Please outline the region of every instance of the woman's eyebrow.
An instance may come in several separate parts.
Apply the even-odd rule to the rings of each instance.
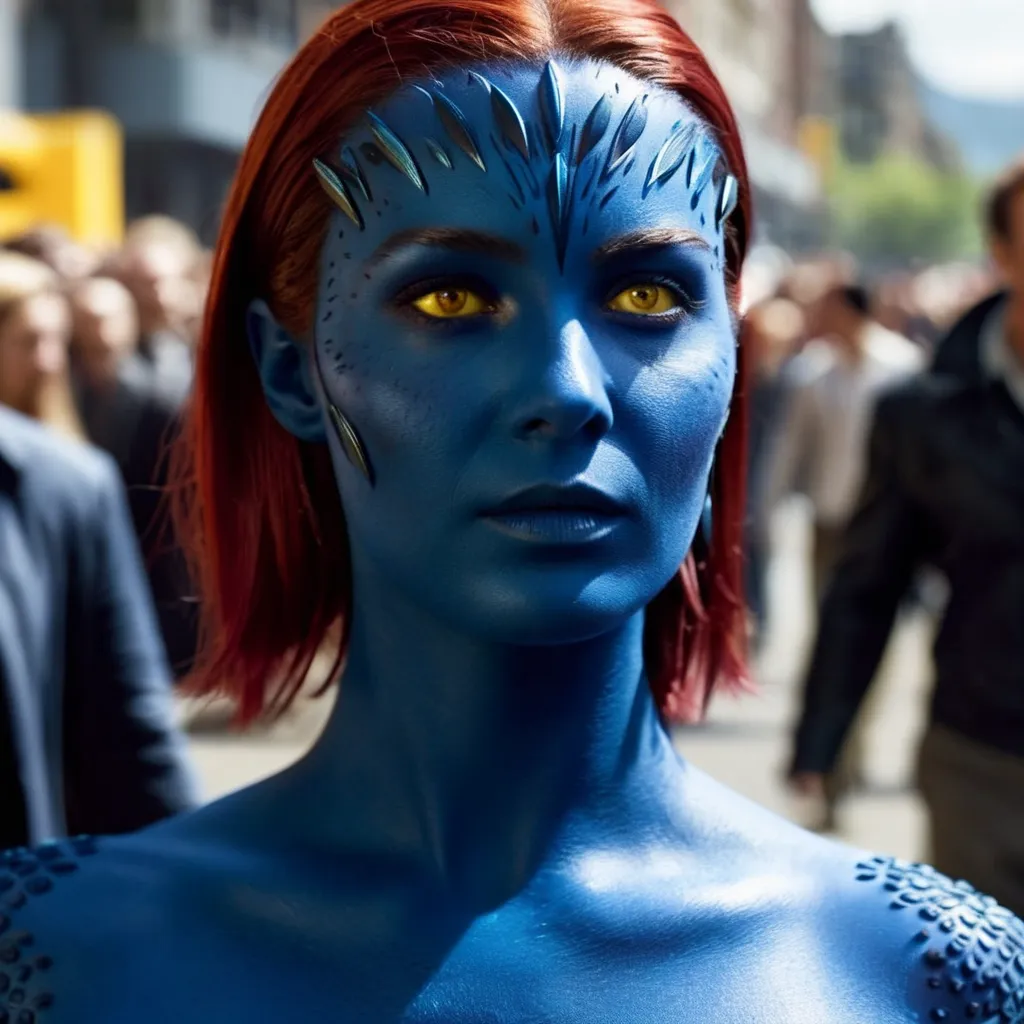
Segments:
[[[693,246],[711,252],[711,245],[701,233],[691,229],[655,228],[635,231],[615,237],[597,248],[592,255],[594,261],[600,263],[626,252],[635,252],[677,246]]]
[[[366,270],[370,269],[405,247],[420,246],[446,249],[450,251],[489,256],[515,263],[524,263],[528,260],[526,250],[520,245],[500,236],[470,229],[454,228],[416,228],[397,232],[384,241],[366,261]]]

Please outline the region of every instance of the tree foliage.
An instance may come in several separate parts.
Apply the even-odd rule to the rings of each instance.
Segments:
[[[856,164],[840,161],[832,176],[830,192],[834,244],[870,265],[898,266],[974,257],[982,250],[979,210],[980,186],[966,174],[944,172],[908,156],[894,155],[881,158],[870,164]]]

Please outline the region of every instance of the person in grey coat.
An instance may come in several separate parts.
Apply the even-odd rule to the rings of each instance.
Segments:
[[[173,722],[171,679],[119,472],[112,459],[95,448],[59,437],[39,423],[0,406],[0,848],[37,842],[74,833],[127,833],[197,805],[198,793],[182,739]]]

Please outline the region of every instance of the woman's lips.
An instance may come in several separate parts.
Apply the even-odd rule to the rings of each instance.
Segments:
[[[560,543],[575,543],[604,537],[627,516],[627,509],[622,503],[596,488],[581,482],[567,485],[539,484],[518,491],[484,512],[483,516],[507,534],[527,540]]]
[[[591,509],[575,508],[537,508],[490,514],[486,518],[505,533],[525,540],[554,543],[576,543],[600,539],[606,536],[623,520],[624,516]]]

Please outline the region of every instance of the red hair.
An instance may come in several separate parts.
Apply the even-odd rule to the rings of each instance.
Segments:
[[[730,298],[735,308],[750,219],[750,190],[736,121],[723,91],[699,48],[653,0],[382,0],[355,0],[328,19],[282,72],[247,143],[224,212],[197,361],[195,390],[176,458],[175,513],[198,572],[204,622],[203,643],[189,687],[196,693],[227,692],[238,700],[240,722],[285,709],[296,694],[326,639],[343,637],[328,684],[341,666],[351,593],[346,531],[327,446],[299,441],[276,422],[265,400],[244,331],[249,301],[260,296],[294,337],[310,337],[320,252],[331,208],[311,170],[312,160],[334,149],[346,128],[402,82],[457,66],[495,61],[543,61],[555,55],[603,60],[680,95],[708,121],[740,186],[740,206],[731,219],[726,255]],[[746,408],[742,352],[730,420],[719,447],[712,488],[713,526],[710,547],[702,556],[690,555],[678,575],[649,605],[644,652],[650,684],[663,713],[676,721],[699,718],[714,685],[745,684],[745,624],[741,582],[741,537],[744,502]]]

